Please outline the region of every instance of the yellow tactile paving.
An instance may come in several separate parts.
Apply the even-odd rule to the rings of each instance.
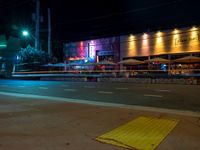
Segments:
[[[113,130],[95,139],[101,142],[107,143],[126,148],[130,149],[145,150],[154,150],[159,144],[170,132],[177,124],[179,120],[172,120],[155,118],[145,117],[138,117],[132,121]]]

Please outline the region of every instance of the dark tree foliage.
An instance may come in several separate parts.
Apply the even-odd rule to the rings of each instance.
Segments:
[[[51,57],[45,52],[41,50],[38,50],[33,47],[32,48],[29,44],[26,48],[20,48],[22,49],[18,52],[17,57],[18,55],[18,63],[26,63],[30,64],[34,63],[45,64],[50,62],[51,61]]]

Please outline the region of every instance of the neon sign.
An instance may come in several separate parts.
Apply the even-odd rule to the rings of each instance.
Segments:
[[[93,41],[91,41],[91,43],[89,45],[89,58],[92,60],[96,59],[95,58],[96,53],[95,52],[95,46]]]

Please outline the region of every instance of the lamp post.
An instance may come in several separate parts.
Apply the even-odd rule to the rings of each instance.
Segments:
[[[32,37],[35,41],[36,38],[27,30],[22,30],[21,33],[22,37],[30,40]]]

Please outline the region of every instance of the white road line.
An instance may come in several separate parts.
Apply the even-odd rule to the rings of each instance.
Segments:
[[[141,106],[133,105],[119,104],[115,103],[103,102],[98,102],[85,100],[79,99],[66,98],[58,97],[46,96],[42,96],[30,94],[24,94],[14,93],[4,92],[0,92],[0,95],[10,96],[14,97],[27,98],[39,100],[55,101],[66,102],[73,103],[86,104],[96,106],[113,107],[129,109],[141,111],[147,111],[161,113],[173,114],[185,116],[198,117],[200,117],[200,112],[184,110],[180,110],[170,109],[154,107]]]
[[[97,92],[100,94],[113,94],[113,92],[100,91]]]
[[[17,86],[20,88],[24,88],[26,86]]]
[[[83,86],[86,88],[95,88],[95,86]]]
[[[0,85],[2,87],[7,87],[9,85]]]
[[[115,88],[118,90],[128,90],[128,88]]]
[[[144,94],[145,97],[153,97],[162,98],[164,96],[160,95],[154,95]]]
[[[171,92],[171,90],[166,90],[162,89],[164,90],[160,89],[156,89],[155,91],[160,92]]]
[[[39,87],[39,89],[45,90],[49,89],[46,87]]]
[[[70,92],[74,92],[78,90],[74,89],[64,89],[64,91]]]
[[[62,85],[62,87],[68,87],[70,85]]]

